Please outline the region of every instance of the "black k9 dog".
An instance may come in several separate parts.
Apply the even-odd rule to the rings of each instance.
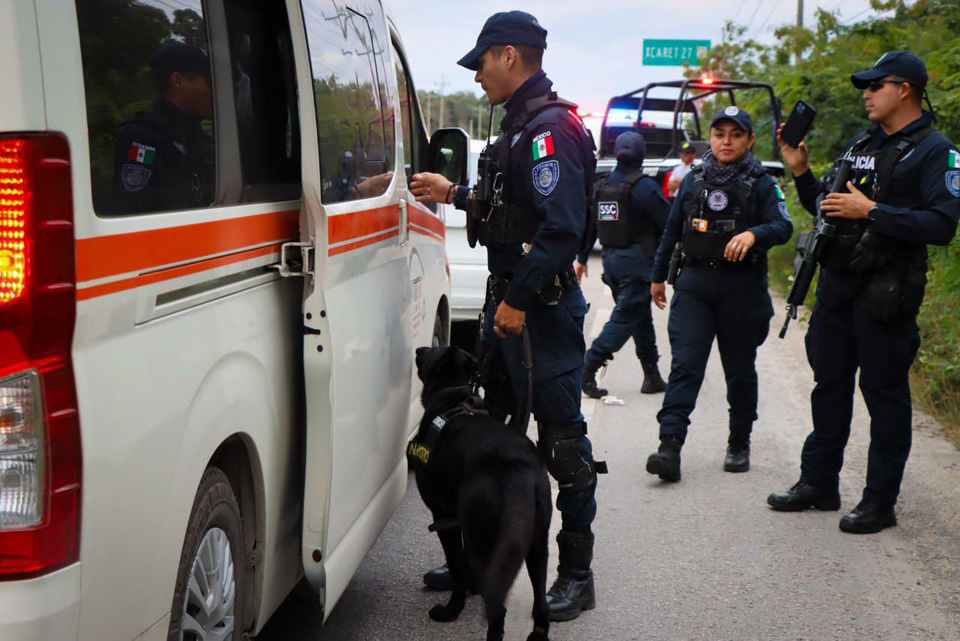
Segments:
[[[468,586],[482,594],[488,619],[487,641],[503,640],[506,596],[525,560],[534,593],[533,617],[535,626],[527,641],[548,641],[549,624],[546,591],[549,528],[552,511],[550,487],[546,468],[534,444],[524,435],[489,417],[483,409],[483,400],[474,395],[470,382],[477,368],[475,360],[461,349],[436,347],[417,349],[416,360],[418,374],[423,383],[422,401],[425,411],[418,433],[408,449],[415,471],[418,489],[435,522],[429,527],[438,533],[455,587],[448,603],[431,608],[429,615],[435,621],[454,621],[462,611]]]

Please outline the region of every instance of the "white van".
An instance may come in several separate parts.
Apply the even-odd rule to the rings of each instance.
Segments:
[[[405,445],[420,413],[413,360],[416,347],[446,342],[449,330],[449,276],[442,211],[417,204],[406,188],[412,171],[437,168],[431,157],[444,158],[444,174],[461,183],[466,177],[467,140],[462,131],[444,131],[428,142],[399,34],[377,0],[0,0],[0,457],[0,640],[9,641],[239,638],[258,631],[304,573],[328,615],[407,487]]]

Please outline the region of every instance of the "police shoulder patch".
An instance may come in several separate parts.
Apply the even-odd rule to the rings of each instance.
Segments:
[[[956,170],[950,170],[945,173],[946,186],[948,190],[955,198],[960,197],[960,169]]]
[[[555,188],[558,183],[560,170],[559,162],[555,160],[550,160],[534,166],[533,171],[533,184],[537,191],[545,196],[549,195]]]
[[[144,188],[152,175],[152,171],[146,167],[138,164],[131,164],[127,163],[122,165],[121,172],[121,181],[125,190],[129,192],[137,192]]]
[[[783,217],[788,217],[788,208],[786,202],[781,200],[778,204],[778,208],[780,213]]]

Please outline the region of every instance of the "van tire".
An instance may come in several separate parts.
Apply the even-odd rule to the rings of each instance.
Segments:
[[[188,632],[181,634],[185,610],[184,605],[190,580],[195,564],[203,563],[199,558],[201,544],[204,544],[204,561],[213,566],[205,569],[209,572],[221,566],[225,549],[223,538],[225,533],[232,563],[232,581],[233,595],[223,600],[232,601],[232,617],[222,616],[222,612],[216,612],[212,624],[221,625],[225,623],[234,625],[233,638],[238,641],[245,638],[242,628],[246,615],[242,608],[246,602],[247,574],[245,570],[242,521],[237,500],[227,477],[220,468],[210,467],[203,474],[191,512],[180,560],[172,605],[168,641],[192,641],[196,636]],[[218,572],[216,578],[228,580],[231,572],[225,571],[226,576]],[[197,607],[191,603],[187,605],[194,613]],[[231,592],[229,583],[226,592]]]

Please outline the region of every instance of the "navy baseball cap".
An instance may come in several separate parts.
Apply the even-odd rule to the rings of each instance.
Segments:
[[[197,47],[178,42],[169,42],[158,48],[150,62],[150,68],[154,73],[167,75],[177,72],[183,73],[190,72],[201,74],[209,78],[211,74],[209,58],[203,50]]]
[[[533,15],[519,10],[496,13],[486,21],[478,37],[475,47],[458,61],[459,65],[476,72],[479,66],[479,60],[486,50],[495,45],[524,45],[546,50],[546,42],[547,30],[542,27]]]
[[[680,148],[681,155],[692,153],[696,153],[696,148],[689,142],[683,142]]]
[[[713,118],[709,126],[712,127],[722,120],[730,120],[737,124],[742,129],[748,133],[753,133],[753,124],[750,114],[744,110],[734,106],[730,106],[718,112]]]
[[[645,157],[646,149],[646,145],[644,137],[640,134],[635,132],[626,132],[619,135],[615,141],[614,154],[618,162],[629,163],[642,163]]]
[[[851,82],[859,89],[865,89],[873,82],[891,75],[899,76],[919,88],[924,88],[928,80],[928,74],[924,61],[913,53],[898,51],[891,51],[884,54],[871,69],[851,75]]]

